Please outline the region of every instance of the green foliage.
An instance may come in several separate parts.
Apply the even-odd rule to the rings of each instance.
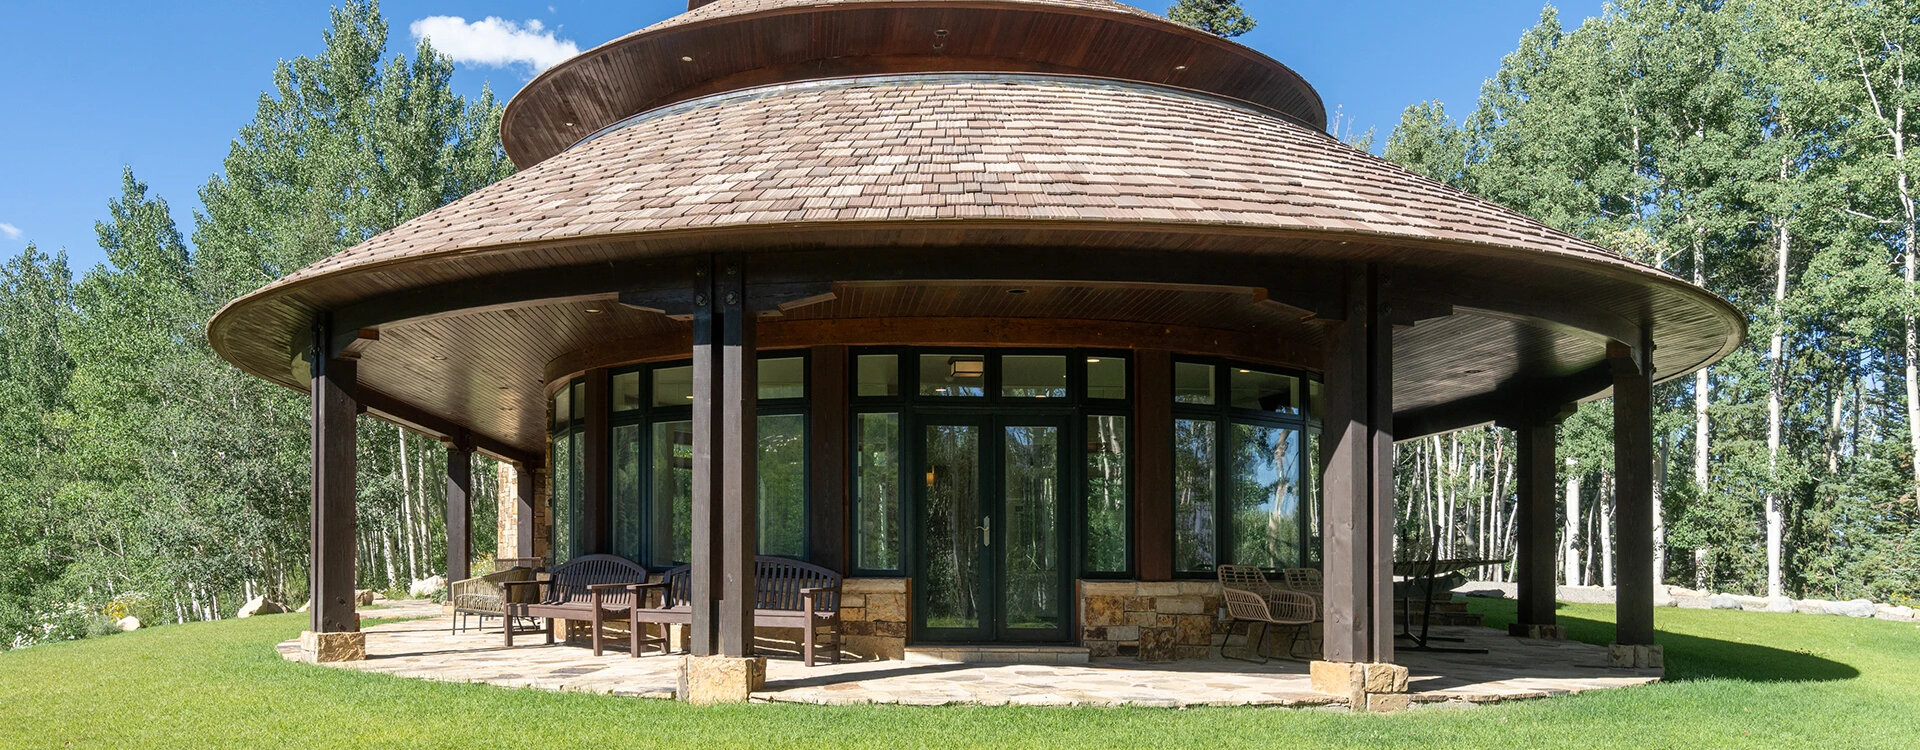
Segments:
[[[1251,31],[1256,25],[1256,21],[1242,8],[1237,0],[1179,0],[1167,10],[1167,17],[1172,20],[1226,38],[1236,37]]]

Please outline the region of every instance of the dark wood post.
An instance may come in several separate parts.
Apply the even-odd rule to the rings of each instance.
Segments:
[[[1335,662],[1391,662],[1393,658],[1392,597],[1392,525],[1394,516],[1392,462],[1391,329],[1387,322],[1391,313],[1387,279],[1371,267],[1350,272],[1346,285],[1345,320],[1332,325],[1326,371],[1327,416],[1323,432],[1323,448],[1328,454],[1323,494],[1325,623],[1324,660]]]
[[[312,452],[310,553],[311,561],[311,630],[316,633],[357,632],[358,622],[355,614],[356,574],[356,416],[359,408],[356,398],[357,364],[352,360],[335,358],[330,350],[331,324],[325,315],[315,322],[310,360],[311,382],[311,448]]]
[[[608,369],[598,368],[585,371],[583,378],[582,478],[583,511],[579,536],[586,554],[603,554],[612,552],[610,482],[610,378]]]
[[[1134,392],[1135,416],[1133,461],[1135,466],[1134,527],[1136,576],[1143,581],[1170,581],[1173,575],[1173,475],[1172,361],[1169,352],[1161,350],[1140,350],[1134,357]]]
[[[757,551],[757,354],[754,313],[747,306],[743,260],[737,256],[723,256],[719,261],[721,274],[717,281],[723,319],[721,413],[720,448],[723,452],[721,479],[721,535],[722,556],[719,629],[720,649],[723,656],[744,657],[753,653],[755,594],[755,555]]]
[[[695,269],[692,366],[693,414],[690,587],[692,623],[688,649],[694,656],[712,656],[719,652],[718,600],[719,596],[721,504],[718,494],[723,484],[721,473],[724,454],[719,450],[719,430],[723,423],[720,387],[722,354],[716,350],[722,335],[722,308],[715,296],[714,270],[710,261]]]
[[[1616,538],[1615,547],[1617,580],[1616,603],[1616,643],[1635,646],[1654,645],[1654,602],[1652,478],[1653,464],[1651,413],[1652,409],[1651,343],[1645,335],[1638,346],[1610,343],[1608,353],[1613,369]]]
[[[849,570],[847,521],[849,501],[849,414],[847,408],[849,389],[849,354],[846,346],[821,346],[811,351],[808,398],[811,406],[808,444],[809,484],[808,551],[810,562],[844,574]]]
[[[1515,431],[1518,450],[1516,460],[1517,505],[1515,515],[1516,565],[1518,610],[1515,634],[1538,633],[1540,626],[1557,626],[1555,606],[1556,510],[1556,428],[1561,416],[1557,410],[1553,415],[1527,414],[1509,426]]]
[[[515,483],[516,497],[513,509],[515,523],[514,556],[526,558],[539,556],[534,544],[534,528],[537,522],[535,506],[539,482],[539,467],[529,462],[515,465],[516,479]]]
[[[446,576],[448,584],[470,578],[471,544],[471,449],[456,435],[456,440],[448,444],[447,451],[445,498]]]

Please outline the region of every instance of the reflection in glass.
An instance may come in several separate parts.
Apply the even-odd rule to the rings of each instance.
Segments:
[[[1300,405],[1299,381],[1296,377],[1235,367],[1230,374],[1231,407],[1289,414],[1298,414]]]
[[[1058,551],[1059,530],[1059,427],[1050,426],[1007,426],[1004,433],[1004,505],[1001,553],[1004,622],[1011,629],[1055,629],[1061,625],[1061,575]]]
[[[613,552],[633,560],[640,560],[642,511],[641,502],[640,425],[621,425],[612,428],[611,453],[612,470],[611,501]]]
[[[689,561],[691,556],[692,421],[675,421],[653,423],[651,439],[652,468],[651,489],[651,566],[669,567]]]
[[[1126,379],[1127,369],[1127,360],[1124,356],[1091,356],[1086,359],[1087,367],[1087,397],[1095,399],[1127,399]]]
[[[856,395],[863,397],[888,397],[900,395],[898,355],[890,354],[860,355],[856,357]]]
[[[1324,386],[1320,381],[1310,380],[1308,384],[1308,417],[1317,420],[1325,420]]]
[[[611,378],[611,409],[616,412],[622,412],[634,410],[640,408],[640,373],[636,371],[615,374]]]
[[[854,424],[856,568],[864,570],[891,571],[901,568],[899,478],[901,466],[899,414],[895,413],[863,413],[856,416]]]
[[[921,354],[919,358],[919,396],[976,397],[985,395],[985,357],[981,355],[941,354]]]
[[[1307,518],[1305,528],[1309,536],[1304,567],[1318,567],[1323,558],[1322,531],[1320,516],[1323,502],[1321,468],[1323,464],[1321,459],[1322,441],[1319,429],[1312,429],[1308,437],[1308,454],[1302,475],[1310,488],[1305,494],[1307,500],[1305,504]]]
[[[1066,357],[1059,355],[1004,355],[1001,359],[1001,396],[1015,398],[1064,398],[1067,394],[1066,386],[1067,380]]]
[[[1216,549],[1215,520],[1216,427],[1213,421],[1177,419],[1175,423],[1174,446],[1174,568],[1183,571],[1212,571],[1218,561]]]
[[[658,407],[688,406],[692,399],[692,365],[657,368],[652,371],[652,392],[651,405]]]
[[[1120,416],[1089,416],[1087,422],[1085,520],[1085,545],[1083,567],[1087,572],[1127,573],[1126,555],[1128,538],[1127,509],[1127,420]]]
[[[800,357],[787,357],[774,359],[762,359],[758,361],[757,385],[759,398],[763,400],[805,398],[805,359]]]
[[[1233,472],[1229,486],[1231,521],[1231,560],[1235,563],[1274,569],[1300,565],[1299,514],[1300,436],[1298,431],[1290,428],[1236,423],[1232,425],[1229,451]]]
[[[758,486],[757,533],[758,550],[760,554],[803,557],[806,551],[805,486],[806,453],[805,448],[805,416],[796,414],[760,416],[757,423],[759,450],[756,470]]]
[[[1174,367],[1174,399],[1175,403],[1215,404],[1215,388],[1214,369],[1212,365],[1183,362],[1175,362]]]
[[[979,535],[980,508],[979,461],[980,428],[972,425],[927,425],[924,429],[924,455],[920,480],[924,481],[923,524],[920,536],[924,578],[925,624],[931,628],[975,628],[980,624]]]
[[[573,519],[577,511],[577,504],[574,499],[572,487],[573,474],[570,470],[572,453],[570,436],[560,434],[552,441],[552,481],[553,527],[552,531],[553,557],[556,564],[574,557],[573,536],[574,526]]]
[[[564,428],[571,416],[571,393],[569,389],[563,387],[555,392],[552,401],[552,425],[556,430]]]

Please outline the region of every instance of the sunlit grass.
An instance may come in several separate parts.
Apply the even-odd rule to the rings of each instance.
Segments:
[[[305,616],[285,615],[162,628],[0,654],[0,747],[411,746],[481,748],[602,746],[668,748],[807,746],[844,747],[1386,747],[1521,748],[1920,747],[1920,630],[1911,624],[1821,616],[1662,609],[1657,620],[1667,649],[1668,681],[1657,685],[1465,710],[1419,710],[1393,716],[1355,716],[1318,709],[1111,709],[851,707],[768,705],[694,708],[670,702],[438,683],[288,663],[275,654],[273,644],[297,635]],[[1610,607],[1566,606],[1560,612],[1575,638],[1601,644],[1611,639]],[[1480,600],[1472,605],[1498,627],[1511,617],[1512,603]]]

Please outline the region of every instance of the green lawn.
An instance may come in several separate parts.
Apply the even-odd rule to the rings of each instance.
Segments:
[[[726,746],[923,747],[1483,747],[1508,749],[1540,747],[1703,748],[1742,747],[1914,748],[1920,738],[1920,630],[1911,624],[1821,616],[1662,609],[1658,621],[1667,656],[1668,682],[1653,686],[1463,710],[1419,710],[1392,716],[1357,716],[1323,710],[1230,708],[1204,710],[747,706],[696,709],[670,702],[436,683],[287,663],[272,650],[275,643],[297,635],[303,614],[162,628],[0,654],[0,747],[433,746],[474,748],[603,746],[681,748]],[[1602,644],[1611,638],[1610,607],[1565,606],[1561,616],[1576,638]],[[1510,602],[1476,601],[1490,624],[1503,627],[1513,610]]]

